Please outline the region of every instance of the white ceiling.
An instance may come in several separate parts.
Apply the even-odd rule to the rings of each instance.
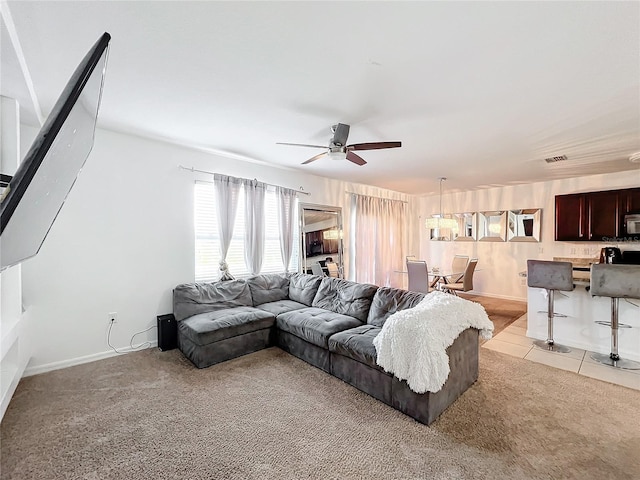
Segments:
[[[102,127],[245,157],[320,175],[416,194],[437,192],[439,176],[447,176],[446,190],[463,190],[633,169],[640,181],[640,164],[628,162],[630,154],[640,151],[640,2],[213,2],[11,2],[7,2],[42,111],[47,115],[79,60],[105,30],[113,35],[99,123]],[[274,142],[328,144],[331,125],[340,122],[352,125],[348,143],[402,140],[401,149],[359,152],[370,163],[361,167],[346,161],[322,159],[303,167],[300,163],[321,151],[315,149],[280,146]],[[18,90],[17,64],[2,48],[2,94]],[[565,154],[569,161],[548,165],[543,158]],[[36,118],[27,110],[24,118]]]

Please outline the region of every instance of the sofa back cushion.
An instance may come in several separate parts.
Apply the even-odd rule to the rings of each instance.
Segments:
[[[283,274],[262,274],[251,277],[247,279],[253,301],[253,306],[288,299],[289,291],[289,278]]]
[[[173,291],[173,312],[177,321],[180,321],[191,316],[202,313],[218,310],[243,306],[252,306],[252,301],[251,292],[247,283],[243,280],[231,280],[211,283],[199,283],[179,284]]]
[[[289,276],[289,299],[303,304],[307,306],[311,306],[321,281],[321,278],[317,276],[300,273],[294,273]]]
[[[312,304],[313,307],[322,308],[337,313],[354,317],[365,323],[367,319],[372,300],[378,287],[374,285],[357,283],[337,278],[329,277],[323,277]]]
[[[389,316],[398,311],[414,307],[425,297],[424,293],[413,292],[395,288],[381,287],[377,291],[373,299],[367,320],[367,324],[382,327]]]

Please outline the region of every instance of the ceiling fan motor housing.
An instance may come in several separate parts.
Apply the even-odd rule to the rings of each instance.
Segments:
[[[334,134],[330,142],[330,148],[337,147],[345,147],[349,133],[350,127],[349,125],[339,123],[336,125],[332,126],[332,130]]]

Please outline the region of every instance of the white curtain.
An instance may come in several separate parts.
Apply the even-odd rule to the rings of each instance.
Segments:
[[[296,191],[278,186],[276,189],[276,196],[278,203],[278,221],[280,236],[280,250],[285,272],[288,272],[290,262],[293,248],[294,236],[295,209],[297,196]]]
[[[244,180],[245,204],[245,262],[248,269],[253,276],[259,274],[263,263],[265,240],[265,202],[266,184],[252,180]]]
[[[230,243],[233,235],[233,231],[237,209],[239,193],[242,183],[241,179],[224,175],[214,174],[214,185],[217,213],[218,225],[218,229],[220,237],[220,259],[219,264],[220,276],[220,280],[232,280],[234,278],[229,271],[226,259]]]
[[[350,271],[354,281],[361,283],[370,283],[380,286],[402,287],[402,276],[399,272],[404,271],[404,253],[406,246],[406,228],[407,206],[405,202],[361,195],[352,194],[351,205],[351,233],[350,238],[351,250]]]

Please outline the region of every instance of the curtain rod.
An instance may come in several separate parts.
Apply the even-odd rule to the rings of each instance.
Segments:
[[[179,168],[193,172],[197,172],[202,173],[214,175],[217,173],[213,172],[196,169],[193,167],[186,167],[182,165],[178,165]],[[303,191],[302,187],[299,187],[299,189],[289,189],[294,191],[297,193],[307,195],[311,195],[311,193]],[[260,182],[270,186],[274,187],[289,188],[287,187],[283,187],[279,185],[272,184],[264,182]]]
[[[408,204],[410,202],[406,201],[393,199],[384,197],[355,193],[356,192],[345,191],[345,194],[355,195],[360,196],[374,198],[385,200],[387,200],[404,203]]]

